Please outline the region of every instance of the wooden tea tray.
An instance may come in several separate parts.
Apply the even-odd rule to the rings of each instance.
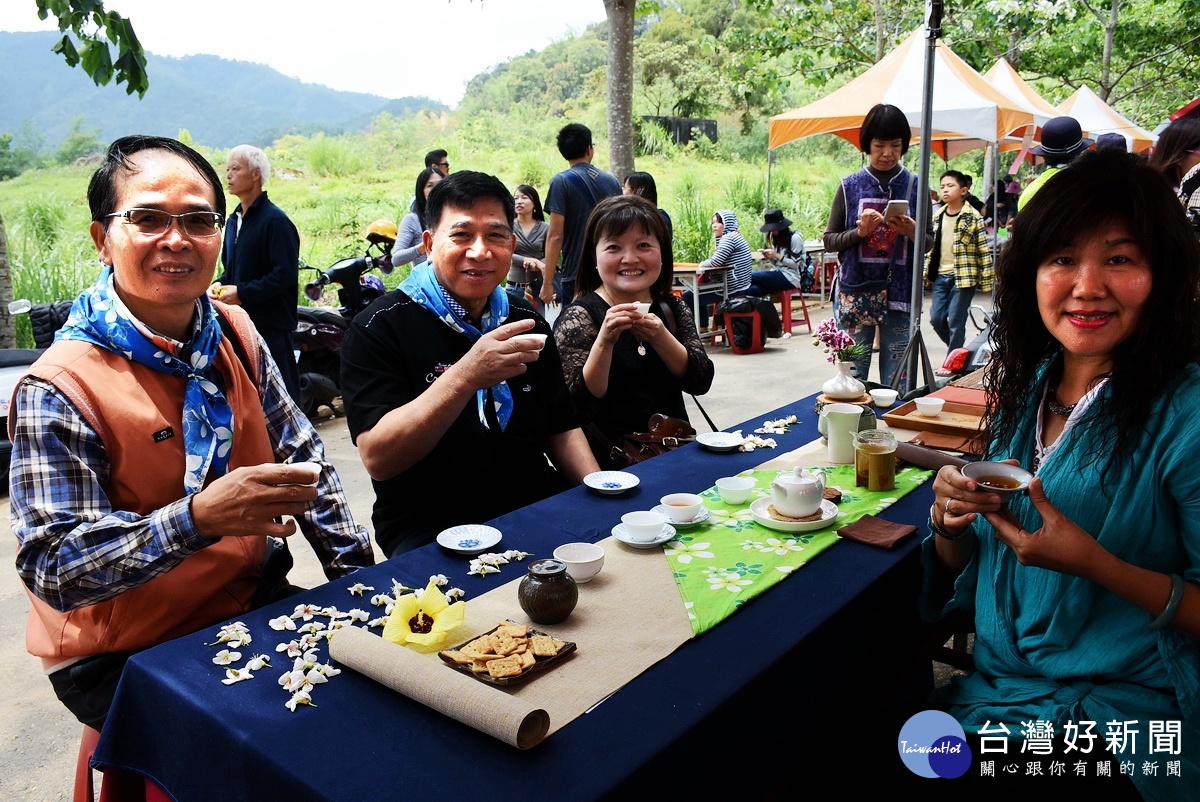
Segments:
[[[984,407],[947,401],[938,416],[926,416],[917,413],[915,401],[911,400],[883,414],[883,420],[891,426],[898,428],[952,435],[960,435],[965,438],[970,438],[978,434],[983,428]]]

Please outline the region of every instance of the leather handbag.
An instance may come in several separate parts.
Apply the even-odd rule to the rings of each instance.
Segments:
[[[592,422],[585,427],[594,452],[602,466],[611,469],[622,469],[641,462],[695,440],[695,431],[686,420],[655,412],[648,420],[646,432],[635,432],[623,436],[618,443],[611,442]]]

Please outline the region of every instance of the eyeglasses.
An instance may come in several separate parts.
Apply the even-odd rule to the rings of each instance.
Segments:
[[[436,166],[448,168],[450,167],[450,163],[447,161],[442,161],[444,162],[440,162],[436,163]]]
[[[224,218],[220,213],[209,211],[194,211],[177,214],[171,214],[161,210],[145,208],[134,208],[106,215],[105,219],[117,217],[136,228],[140,234],[152,237],[163,236],[169,229],[173,220],[177,220],[186,236],[194,238],[207,238],[217,235],[223,226]]]

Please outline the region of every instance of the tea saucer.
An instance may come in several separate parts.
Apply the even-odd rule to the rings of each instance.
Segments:
[[[739,449],[745,441],[741,434],[726,432],[704,432],[696,435],[696,441],[702,446],[714,452],[730,452]]]
[[[631,539],[623,523],[619,523],[611,530],[611,534],[621,542],[632,547],[642,549],[650,549],[664,544],[676,536],[676,529],[670,524],[664,524],[659,536],[651,541],[641,541]]]
[[[466,555],[472,555],[482,553],[499,543],[502,537],[501,531],[491,526],[476,524],[468,524],[449,528],[439,533],[436,539],[439,545],[456,553]]]
[[[584,476],[584,482],[586,486],[603,494],[610,495],[618,495],[637,486],[640,481],[639,477],[631,473],[620,471],[597,471]]]
[[[779,520],[771,516],[768,509],[772,502],[771,497],[762,497],[751,503],[750,510],[755,522],[774,530],[791,533],[798,533],[817,530],[824,528],[831,524],[838,516],[838,506],[829,500],[821,500],[821,517],[812,521],[787,521]]]
[[[702,507],[696,516],[692,519],[688,521],[670,521],[670,517],[668,513],[668,506],[660,504],[651,509],[652,511],[657,512],[667,518],[674,527],[679,528],[685,528],[693,526],[708,520],[711,516],[711,511],[706,507]]]

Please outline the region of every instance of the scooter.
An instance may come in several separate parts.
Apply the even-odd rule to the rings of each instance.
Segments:
[[[326,287],[332,284],[338,287],[339,308],[325,306],[298,306],[298,325],[292,335],[300,373],[301,409],[306,415],[315,416],[323,406],[338,414],[332,403],[340,394],[340,349],[350,322],[360,312],[387,291],[380,277],[366,274],[377,268],[385,275],[392,272],[391,252],[397,233],[397,226],[389,220],[377,220],[369,226],[366,238],[369,244],[365,255],[340,260],[325,270],[303,266],[318,273],[317,279],[306,284],[304,293],[311,301],[320,302]]]
[[[947,356],[941,368],[936,371],[940,383],[946,383],[979,370],[990,362],[994,351],[994,344],[991,339],[993,328],[993,319],[991,314],[980,305],[971,305],[968,312],[971,322],[978,332],[975,337],[962,347],[952,350]]]

